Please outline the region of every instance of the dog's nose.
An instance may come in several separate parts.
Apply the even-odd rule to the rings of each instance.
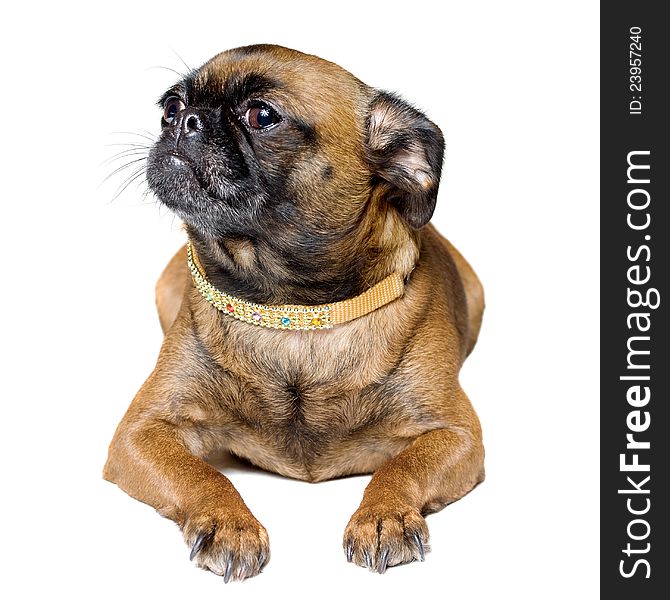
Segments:
[[[190,136],[199,133],[203,130],[203,121],[202,117],[196,109],[186,108],[175,115],[174,122],[171,124],[178,130],[181,135]]]

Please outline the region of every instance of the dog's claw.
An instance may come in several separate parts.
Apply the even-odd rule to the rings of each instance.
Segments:
[[[263,569],[266,563],[267,558],[263,552],[260,552],[257,557],[257,562],[259,570],[260,571]]]
[[[190,561],[192,561],[202,549],[211,539],[213,535],[213,531],[199,533],[192,547],[190,554]]]
[[[345,554],[347,562],[352,562],[353,558],[354,548],[353,540],[349,539],[351,540],[348,540],[345,549]]]
[[[366,565],[367,568],[370,569],[372,568],[372,561],[371,556],[367,550],[365,550],[363,554],[364,554],[364,558]]]
[[[386,571],[388,564],[389,554],[389,550],[387,547],[381,554],[378,561],[377,568],[377,573],[382,574]]]
[[[228,583],[229,582],[231,577],[234,560],[233,554],[229,554],[226,563],[224,574],[224,583]]]
[[[414,541],[419,553],[419,557],[421,562],[425,561],[425,551],[424,546],[419,534],[414,532],[413,537]]]

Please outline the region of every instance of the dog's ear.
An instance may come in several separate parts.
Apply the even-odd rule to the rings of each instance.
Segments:
[[[378,91],[371,101],[366,124],[366,154],[375,175],[386,183],[389,190],[387,199],[392,202],[406,222],[412,227],[418,229],[428,223],[434,211],[440,178],[444,151],[444,139],[440,129],[421,112],[398,97],[387,92]]]

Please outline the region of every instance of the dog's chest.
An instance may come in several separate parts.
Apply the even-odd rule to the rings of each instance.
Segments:
[[[265,345],[258,344],[238,350],[237,360],[216,400],[217,415],[213,415],[213,422],[221,424],[217,438],[218,446],[250,460],[261,467],[300,479],[319,480],[348,474],[371,472],[408,445],[416,435],[434,426],[434,418],[427,406],[412,391],[412,384],[403,370],[404,353],[402,348],[361,343],[354,330],[351,335],[332,336],[326,339],[303,336],[271,345],[278,338],[268,337]]]
[[[275,383],[250,389],[245,401],[229,409],[234,421],[224,438],[227,449],[263,467],[296,478],[316,480],[353,473],[370,472],[404,448],[423,428],[415,417],[411,398],[403,400],[391,392],[389,382],[369,385],[361,389],[349,389],[334,382],[310,383],[287,381],[283,385]]]

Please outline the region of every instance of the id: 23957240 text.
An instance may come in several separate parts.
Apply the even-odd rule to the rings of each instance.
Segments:
[[[631,99],[629,105],[629,113],[632,115],[640,115],[642,112],[642,29],[636,26],[632,26],[629,31],[630,36],[629,53],[629,89],[631,93]]]

